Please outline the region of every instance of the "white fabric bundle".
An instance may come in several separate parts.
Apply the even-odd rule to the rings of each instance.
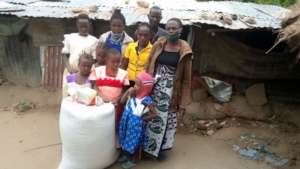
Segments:
[[[115,147],[115,143],[114,139],[115,135],[115,112],[113,104],[103,104],[100,106],[87,106],[71,101],[73,100],[70,97],[63,99],[60,112],[60,132],[62,143],[62,160],[58,169],[99,169],[104,168],[114,163],[117,158],[118,153]]]

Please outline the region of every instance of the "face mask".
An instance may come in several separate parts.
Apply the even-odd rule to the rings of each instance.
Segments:
[[[122,37],[123,33],[113,33],[112,31],[111,36],[114,41],[117,41],[118,40]]]
[[[172,42],[177,42],[178,41],[180,37],[180,33],[174,33],[176,34],[168,35],[167,36],[167,40],[168,40]]]

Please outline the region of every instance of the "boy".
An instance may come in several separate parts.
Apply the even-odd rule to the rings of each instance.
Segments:
[[[130,82],[130,86],[133,87],[137,75],[141,73],[144,68],[145,63],[147,62],[152,48],[152,46],[150,42],[151,38],[151,31],[150,27],[148,23],[140,23],[137,29],[137,38],[138,38],[137,42],[133,42],[129,44],[125,51],[121,66],[124,69],[128,71],[128,74]]]

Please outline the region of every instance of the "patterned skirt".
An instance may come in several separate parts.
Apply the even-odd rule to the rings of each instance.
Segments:
[[[156,105],[157,116],[147,123],[146,132],[146,142],[147,144],[144,149],[144,152],[158,158],[160,151],[171,149],[173,146],[176,131],[177,123],[176,112],[170,112],[170,106],[173,89],[174,82],[175,80],[176,68],[171,66],[157,64],[155,76],[160,76],[160,79],[155,85],[152,92],[152,97]]]

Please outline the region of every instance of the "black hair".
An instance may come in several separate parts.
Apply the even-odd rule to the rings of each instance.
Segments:
[[[79,14],[77,17],[77,21],[81,19],[88,19],[86,20],[90,21],[89,16],[86,14]]]
[[[177,22],[180,28],[184,27],[183,26],[183,25],[182,21],[178,18],[172,18],[168,20],[167,23],[171,21],[173,21]]]
[[[107,50],[108,48],[106,44],[101,42],[97,43],[96,49],[98,49]]]
[[[120,51],[116,50],[118,49],[111,48],[110,48],[106,49],[106,51],[107,56],[110,54],[116,56],[120,56],[121,58],[121,54]]]
[[[84,59],[88,60],[93,63],[94,63],[94,60],[92,55],[86,52],[82,52],[79,57],[79,62],[78,62],[79,64],[81,60]]]
[[[150,9],[149,13],[151,13],[152,10],[157,10],[162,11],[162,9],[158,6],[152,6]]]
[[[126,20],[123,14],[122,14],[120,9],[115,9],[113,14],[112,15],[110,19],[110,23],[111,22],[115,19],[117,19],[121,20],[125,27],[126,23]]]
[[[150,31],[151,29],[150,24],[145,22],[140,22],[137,27],[137,31],[140,27],[147,27]]]

